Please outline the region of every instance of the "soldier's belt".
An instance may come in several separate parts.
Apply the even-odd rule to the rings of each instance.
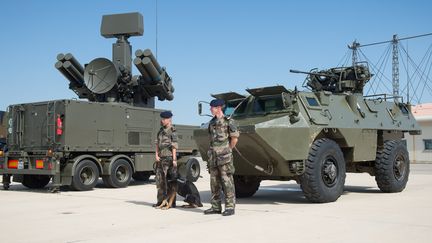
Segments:
[[[171,147],[171,145],[161,145],[163,146],[159,145],[159,149],[161,150],[166,149],[170,149]]]
[[[212,142],[211,145],[212,147],[216,147],[227,146],[229,145],[229,141],[227,140],[228,141],[218,142]]]

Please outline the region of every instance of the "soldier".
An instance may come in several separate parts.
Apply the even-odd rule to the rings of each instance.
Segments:
[[[221,189],[225,196],[225,211],[221,214],[224,216],[234,215],[235,211],[235,192],[233,176],[234,170],[232,155],[232,150],[237,144],[239,133],[233,121],[224,116],[223,109],[224,101],[220,99],[211,100],[210,109],[213,116],[208,127],[210,138],[210,149],[208,152],[209,159],[208,163],[210,176],[210,183],[212,196],[211,201],[211,208],[204,211],[204,214],[219,214],[222,212],[221,203]]]
[[[157,203],[152,206],[156,207],[160,207],[163,201],[169,199],[166,197],[176,191],[176,181],[177,159],[176,151],[178,148],[178,140],[175,128],[172,125],[172,120],[171,118],[173,114],[169,111],[165,111],[160,114],[161,120],[161,127],[157,135],[156,148],[156,175],[157,197]],[[172,207],[175,207],[175,197],[173,202]]]

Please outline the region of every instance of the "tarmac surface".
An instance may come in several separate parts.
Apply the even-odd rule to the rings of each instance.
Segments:
[[[203,215],[203,211],[209,207],[209,177],[206,171],[202,171],[202,177],[195,183],[199,190],[204,204],[203,208],[187,209],[179,207],[165,211],[154,209],[151,205],[156,201],[156,190],[153,177],[146,183],[132,182],[128,188],[116,189],[104,188],[102,182],[92,191],[82,192],[63,190],[59,193],[53,194],[43,190],[30,190],[17,183],[13,183],[9,191],[0,190],[0,242],[151,242],[273,242],[422,242],[432,242],[432,164],[413,164],[407,188],[401,193],[381,193],[377,187],[374,178],[366,174],[347,174],[345,192],[335,203],[315,204],[307,202],[296,182],[263,181],[259,190],[253,197],[237,200],[236,212],[234,216],[224,217],[220,215]],[[177,205],[183,205],[182,198],[177,196]]]

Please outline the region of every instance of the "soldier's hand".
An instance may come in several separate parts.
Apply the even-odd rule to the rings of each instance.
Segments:
[[[175,160],[173,160],[173,165],[176,169],[177,165],[177,161]]]
[[[160,158],[157,154],[155,158],[157,163],[158,162],[160,161]]]

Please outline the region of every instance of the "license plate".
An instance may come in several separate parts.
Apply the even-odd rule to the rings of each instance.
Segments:
[[[19,159],[17,169],[24,169],[24,163],[22,159]]]

